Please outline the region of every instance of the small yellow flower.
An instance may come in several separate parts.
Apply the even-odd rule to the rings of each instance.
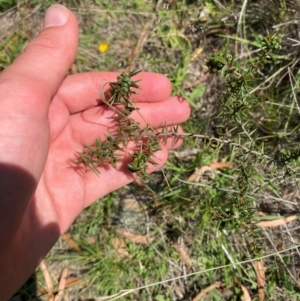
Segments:
[[[98,46],[98,51],[102,53],[108,52],[107,51],[109,47],[110,46],[106,43],[99,43]]]

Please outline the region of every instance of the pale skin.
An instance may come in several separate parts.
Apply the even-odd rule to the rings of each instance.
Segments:
[[[56,5],[44,20],[44,27],[35,40],[28,44],[23,53],[6,69],[0,75],[0,255],[0,300],[7,300],[28,278],[58,239],[69,227],[82,210],[107,194],[133,181],[135,175],[127,169],[128,157],[120,161],[117,169],[109,167],[99,168],[100,176],[82,166],[75,165],[76,151],[83,151],[83,145],[92,144],[97,137],[104,139],[105,133],[117,126],[112,119],[113,111],[100,100],[104,90],[108,88],[107,82],[115,81],[118,73],[102,72],[87,73],[65,76],[75,58],[78,40],[78,27],[76,19],[72,12]],[[134,79],[142,79],[139,83],[141,88],[134,98],[138,102],[139,112],[143,117],[133,112],[132,117],[141,122],[141,128],[146,126],[145,120],[157,130],[166,123],[170,125],[182,123],[189,117],[190,111],[188,103],[180,97],[171,96],[171,83],[164,75],[149,73],[140,73]],[[156,166],[149,165],[148,173],[157,170],[166,162],[169,149],[180,146],[181,140],[174,147],[170,139],[155,156]],[[66,18],[58,16],[61,9]]]

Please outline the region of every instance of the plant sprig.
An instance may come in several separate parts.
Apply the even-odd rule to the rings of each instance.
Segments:
[[[137,173],[140,176],[148,176],[147,172],[148,164],[157,165],[157,163],[151,159],[155,152],[161,149],[157,133],[154,130],[149,124],[144,130],[140,130],[140,123],[129,117],[133,111],[139,110],[135,105],[135,101],[131,99],[132,95],[137,93],[132,89],[139,89],[138,81],[132,80],[132,77],[141,71],[135,72],[124,72],[119,75],[116,82],[109,83],[110,90],[105,95],[109,95],[107,100],[102,100],[116,113],[115,118],[117,129],[116,136],[109,132],[106,136],[104,142],[97,138],[93,146],[84,146],[83,152],[78,152],[79,158],[77,163],[85,165],[99,175],[98,167],[110,165],[116,168],[119,160],[125,156],[129,142],[134,142],[133,152],[129,153],[131,160],[127,165],[129,171]]]
[[[275,35],[267,36],[267,37],[255,36],[255,44],[259,50],[256,56],[249,61],[237,60],[234,55],[229,53],[229,45],[226,43],[219,52],[214,53],[207,58],[205,63],[210,74],[217,74],[219,73],[224,80],[224,91],[219,100],[219,104],[222,109],[219,115],[222,118],[220,135],[227,133],[232,123],[239,124],[239,120],[241,120],[245,110],[250,107],[251,103],[257,102],[257,97],[250,92],[261,76],[261,70],[268,68],[276,59],[279,55],[278,53],[281,48],[281,40]]]

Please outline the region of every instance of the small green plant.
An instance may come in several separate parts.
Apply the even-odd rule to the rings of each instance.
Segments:
[[[217,199],[214,199],[212,206],[215,213],[215,219],[217,222],[217,227],[229,231],[239,231],[239,233],[247,235],[249,239],[250,251],[253,256],[257,256],[263,250],[258,243],[259,232],[255,225],[256,219],[255,213],[256,209],[249,194],[253,188],[254,179],[257,177],[256,172],[252,167],[253,154],[256,160],[262,161],[267,157],[270,163],[273,159],[262,153],[257,151],[260,147],[255,138],[255,133],[247,115],[250,110],[259,102],[259,98],[252,91],[262,79],[261,73],[275,60],[278,50],[281,50],[280,40],[275,36],[259,37],[255,36],[255,45],[258,49],[257,54],[250,59],[243,60],[239,60],[229,53],[230,45],[226,44],[222,47],[221,51],[213,54],[207,58],[206,63],[210,74],[220,74],[224,82],[224,90],[219,99],[219,115],[220,121],[218,127],[217,133],[220,138],[220,150],[224,148],[225,140],[230,145],[232,154],[235,153],[234,159],[239,163],[234,170],[233,175],[236,180],[233,184],[231,195],[224,200],[221,205]],[[280,162],[287,162],[285,156]],[[236,146],[232,141],[239,141]],[[245,147],[248,143],[249,147]]]
[[[255,36],[256,41],[254,43],[258,48],[259,50],[256,56],[251,59],[253,60],[240,61],[235,58],[236,57],[228,52],[229,47],[228,43],[223,46],[220,52],[217,52],[208,57],[206,61],[206,66],[208,67],[209,73],[214,74],[220,73],[225,82],[224,84],[225,88],[222,96],[219,101],[219,104],[222,109],[220,112],[220,117],[222,118],[221,127],[222,134],[228,133],[230,124],[234,123],[240,125],[245,109],[250,108],[251,103],[258,101],[257,97],[252,92],[252,90],[257,83],[261,80],[262,74],[261,76],[262,71],[275,61],[278,55],[277,53],[281,48],[281,41],[276,35],[264,37]]]
[[[98,174],[98,167],[106,165],[112,165],[115,169],[120,158],[124,157],[128,144],[133,141],[135,145],[132,151],[129,155],[131,158],[131,162],[127,164],[129,171],[137,173],[140,176],[148,176],[146,172],[149,164],[155,165],[158,164],[151,159],[155,152],[161,149],[157,134],[151,126],[147,125],[144,130],[140,130],[140,123],[129,117],[133,111],[139,111],[131,97],[137,93],[131,89],[139,89],[137,82],[132,80],[133,76],[141,71],[136,72],[122,73],[117,77],[117,82],[113,82],[109,83],[110,89],[103,98],[108,98],[103,100],[115,113],[115,120],[117,128],[117,134],[107,133],[105,142],[97,138],[93,146],[85,146],[83,152],[78,152],[79,157],[78,164],[82,163]]]
[[[290,169],[288,165],[291,161],[297,161],[300,156],[300,150],[298,149],[292,149],[286,154],[280,151],[276,151],[275,155],[274,156],[273,161],[276,166],[280,168],[284,168],[285,172],[285,176],[287,176],[291,175]]]

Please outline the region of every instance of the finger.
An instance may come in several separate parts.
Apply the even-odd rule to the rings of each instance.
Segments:
[[[66,8],[60,5],[54,5],[47,10],[44,21],[44,28],[39,34],[35,40],[28,44],[24,51],[14,62],[11,66],[4,70],[0,77],[0,96],[0,101],[10,107],[5,110],[7,111],[11,108],[14,112],[21,113],[29,118],[36,115],[40,116],[47,113],[49,102],[51,98],[58,89],[66,75],[76,56],[78,37],[78,27],[76,19],[73,13]],[[56,24],[62,24],[57,27]]]
[[[100,175],[96,175],[92,170],[88,171],[85,175],[85,182],[86,188],[85,201],[84,203],[85,207],[89,206],[96,200],[101,198],[107,194],[116,190],[134,181],[136,174],[131,173],[128,169],[127,164],[130,162],[128,158],[119,163],[116,169],[112,167],[108,166],[99,169]],[[149,163],[148,167],[147,172],[151,173],[157,170],[162,167],[165,163],[168,157],[168,152],[166,148],[164,148],[160,151],[155,153],[155,157],[150,158],[158,164],[155,166]],[[105,177],[101,178],[102,173]]]
[[[74,59],[76,54],[78,35],[78,28],[75,16],[68,9],[57,5],[52,7],[47,11],[44,24],[45,28],[40,32],[36,39],[29,44],[21,55],[15,60],[13,64],[3,71],[0,75],[0,162],[2,159],[9,163],[18,162],[18,165],[23,167],[37,178],[40,176],[45,162],[48,150],[49,133],[48,120],[48,111],[50,100],[62,82],[68,70]],[[59,24],[62,26],[54,26]]]
[[[101,99],[107,90],[110,88],[108,83],[117,81],[117,76],[121,73],[111,72],[95,72],[91,73],[87,73],[71,75],[66,78],[58,92],[58,96],[66,105],[72,114],[94,107],[102,103]],[[171,84],[168,78],[162,74],[142,72],[133,77],[133,80],[140,80],[138,83],[141,89],[133,89],[137,94],[132,94],[132,99],[142,102],[158,102],[163,100],[170,96],[172,88]]]
[[[136,106],[140,109],[132,113],[130,117],[140,123],[140,129],[144,129],[148,124],[155,128],[182,123],[187,120],[190,114],[190,107],[187,102],[187,101],[179,97],[174,96],[169,98],[164,101],[156,103],[140,103]],[[104,139],[107,132],[113,133],[117,132],[118,126],[115,120],[116,113],[106,106],[100,106],[71,116],[71,121],[74,137],[81,145],[89,145],[93,144],[96,138]]]

